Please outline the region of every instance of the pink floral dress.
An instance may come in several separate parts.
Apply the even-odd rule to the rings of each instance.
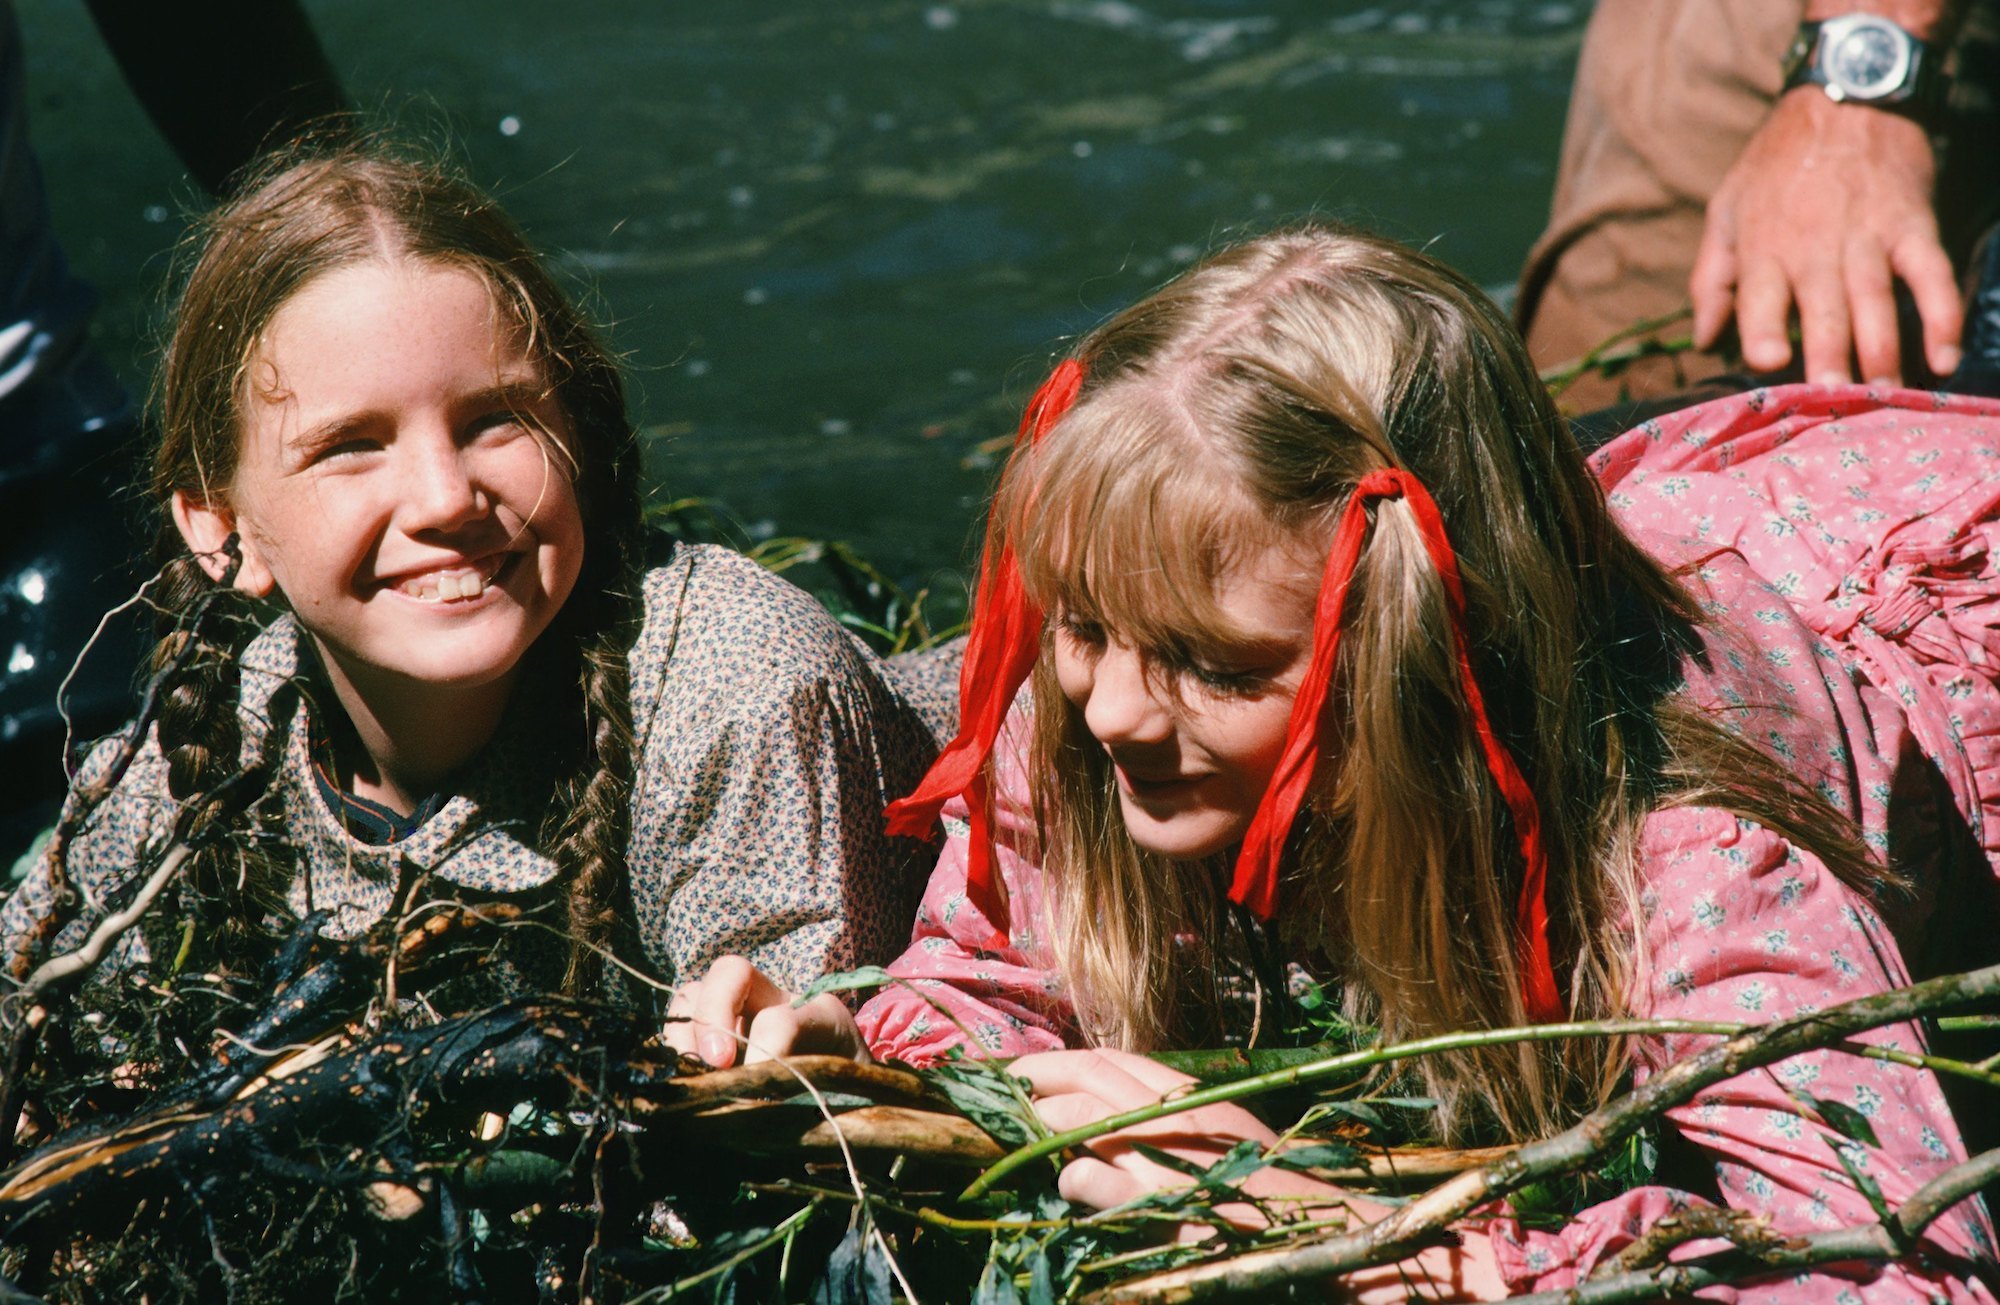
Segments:
[[[1914,879],[1916,892],[1876,908],[1838,881],[1816,858],[1768,830],[1715,808],[1661,809],[1641,829],[1643,944],[1649,964],[1633,1006],[1647,1017],[1766,1022],[1893,988],[1946,964],[1965,969],[1964,954],[1935,944],[1972,916],[1972,943],[1992,951],[1992,856],[2000,846],[2000,403],[1905,391],[1796,386],[1742,394],[1651,421],[1606,446],[1592,460],[1618,520],[1660,560],[1679,570],[1713,618],[1706,651],[1685,666],[1686,690],[1858,821],[1869,844]],[[1842,1169],[1834,1148],[1843,1145],[1893,1206],[1966,1156],[1959,1132],[1931,1073],[1825,1050],[1725,1081],[1669,1115],[1671,1125],[1712,1162],[1720,1199],[1796,1234],[1873,1222],[1869,1205]],[[991,931],[965,896],[965,828],[947,811],[948,844],[930,883],[908,951],[891,969],[910,983],[883,991],[860,1012],[874,1054],[923,1064],[972,1039],[980,1053],[1007,1057],[1071,1044],[1078,1038],[1050,957],[1033,932],[1043,901],[1017,728],[1000,749],[1000,862],[1017,924],[1006,950],[979,949]],[[1733,1301],[1993,1301],[1994,1229],[1976,1197],[1940,1218],[1914,1253],[1890,1267],[1852,1266],[1705,1294]],[[1704,1198],[1647,1185],[1585,1210],[1557,1232],[1502,1217],[1487,1225],[1511,1287],[1521,1292],[1572,1286],[1663,1216]],[[1870,1122],[1880,1146],[1851,1144],[1800,1113],[1794,1091],[1851,1106]],[[1671,1035],[1641,1045],[1635,1077],[1699,1051],[1713,1039]],[[1911,1023],[1878,1028],[1860,1041],[1919,1052],[1926,1034]],[[1696,1241],[1675,1258],[1716,1249]]]

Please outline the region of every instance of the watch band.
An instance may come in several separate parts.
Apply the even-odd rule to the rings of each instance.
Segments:
[[[1934,120],[1941,105],[1943,87],[1938,50],[1882,15],[1858,13],[1802,23],[1785,55],[1782,93],[1807,85],[1820,86],[1831,99],[1901,113],[1927,123]],[[1899,83],[1873,95],[1841,86],[1827,68],[1829,53],[1823,46],[1830,33],[1836,41],[1854,39],[1856,26],[1894,34],[1907,62]]]

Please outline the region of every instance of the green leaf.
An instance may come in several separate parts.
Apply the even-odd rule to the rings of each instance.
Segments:
[[[39,865],[48,846],[52,842],[55,829],[53,825],[40,831],[21,854],[13,861],[6,877],[10,884],[19,884]]]
[[[1046,1253],[1038,1249],[1031,1260],[1029,1268],[1029,1289],[1027,1295],[1028,1305],[1057,1305],[1050,1262]]]
[[[1207,1172],[1206,1167],[1153,1145],[1141,1142],[1134,1142],[1133,1149],[1152,1162],[1196,1180],[1202,1179]]]
[[[1596,1179],[1604,1197],[1651,1184],[1656,1177],[1659,1155],[1657,1122],[1650,1121],[1632,1135],[1621,1149],[1597,1171]]]
[[[1381,1113],[1368,1101],[1324,1101],[1319,1103],[1319,1110],[1325,1114],[1345,1116],[1363,1124],[1376,1133],[1386,1133],[1388,1126]]]
[[[1804,1091],[1796,1090],[1791,1095],[1824,1123],[1842,1136],[1870,1147],[1879,1148],[1880,1144],[1869,1120],[1853,1107],[1839,1101],[1816,1097]]]
[[[971,1298],[972,1305],[1022,1305],[1022,1298],[1013,1281],[1013,1273],[993,1260],[988,1260]]]
[[[856,969],[823,975],[807,987],[795,1000],[794,1005],[800,1005],[824,993],[868,990],[890,985],[898,981],[896,977],[880,966],[864,966]]]
[[[890,1305],[892,1298],[890,1272],[886,1257],[874,1240],[866,1235],[867,1226],[864,1222],[851,1228],[829,1257],[825,1271],[815,1286],[811,1297],[812,1305]]]
[[[1396,1096],[1394,1097],[1371,1097],[1368,1104],[1381,1107],[1419,1111],[1434,1111],[1439,1105],[1438,1099],[1422,1096]]]
[[[1299,1172],[1315,1170],[1342,1170],[1354,1168],[1360,1163],[1360,1154],[1357,1149],[1344,1143],[1332,1141],[1320,1141],[1283,1149],[1272,1157],[1272,1163],[1282,1168]]]
[[[537,1201],[551,1199],[562,1193],[571,1173],[570,1166],[563,1161],[534,1151],[510,1148],[475,1157],[461,1167],[457,1179],[460,1191],[469,1205],[506,1211],[517,1209]]]
[[[1890,1225],[1892,1212],[1877,1182],[1861,1168],[1854,1146],[1830,1143],[1841,1165],[1857,1189],[1868,1201],[1877,1218]]]
[[[1234,1191],[1243,1181],[1270,1164],[1262,1144],[1252,1139],[1245,1139],[1233,1145],[1230,1151],[1203,1172],[1200,1180],[1203,1187],[1212,1190],[1225,1187]]]
[[[1205,1166],[1147,1143],[1133,1143],[1134,1149],[1155,1163],[1188,1176],[1194,1180],[1193,1188],[1181,1189],[1191,1194],[1237,1195],[1242,1182],[1269,1164],[1261,1144],[1254,1140],[1246,1139],[1236,1143],[1217,1160]]]
[[[1517,1217],[1536,1226],[1552,1226],[1565,1221],[1574,1212],[1577,1202],[1577,1189],[1573,1181],[1562,1175],[1547,1180],[1523,1185],[1507,1195],[1507,1203]]]
[[[1004,1072],[980,1062],[964,1060],[943,1063],[925,1072],[925,1079],[947,1097],[952,1106],[1004,1146],[1019,1147],[1044,1134],[1041,1124]]]

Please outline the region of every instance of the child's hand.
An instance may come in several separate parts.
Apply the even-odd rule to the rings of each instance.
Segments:
[[[1067,1165],[1058,1178],[1063,1198],[1102,1209],[1119,1205],[1153,1191],[1188,1185],[1188,1175],[1148,1159],[1132,1146],[1137,1141],[1205,1168],[1217,1162],[1239,1141],[1252,1140],[1267,1148],[1277,1144],[1277,1135],[1245,1109],[1221,1103],[1171,1115],[1101,1136],[1083,1144],[1090,1154]],[[1155,1102],[1197,1081],[1140,1055],[1107,1049],[1038,1053],[1014,1060],[1008,1071],[1031,1082],[1037,1111],[1051,1130],[1064,1131]],[[1352,1199],[1341,1189],[1291,1171],[1266,1166],[1246,1180],[1241,1190],[1277,1203],[1328,1205]],[[1260,1227],[1267,1221],[1247,1204],[1220,1208],[1231,1221]],[[1367,1203],[1369,1219],[1381,1208]]]
[[[775,984],[745,958],[732,955],[719,958],[700,981],[681,985],[670,1003],[664,1037],[669,1046],[682,1053],[696,1055],[718,1070],[736,1064],[739,1041],[745,1046],[744,1063],[751,1064],[789,1054],[836,1054],[867,1061],[866,1047],[850,1011],[836,995],[827,993],[795,1007],[795,995]]]
[[[1149,1160],[1132,1146],[1138,1141],[1206,1168],[1243,1139],[1268,1147],[1277,1144],[1277,1135],[1243,1108],[1221,1103],[1183,1112],[1107,1134],[1083,1144],[1090,1154],[1067,1165],[1058,1178],[1059,1193],[1070,1201],[1102,1209],[1121,1204],[1153,1191],[1188,1185],[1189,1176]],[[1030,1081],[1038,1114],[1052,1130],[1063,1131],[1152,1103],[1197,1081],[1140,1055],[1106,1049],[1043,1052],[1014,1060],[1008,1071]],[[1328,1298],[1358,1305],[1387,1305],[1408,1300],[1463,1301],[1502,1299],[1509,1293],[1485,1234],[1460,1230],[1459,1245],[1431,1247],[1402,1262],[1345,1275]],[[1325,1220],[1345,1209],[1356,1226],[1382,1218],[1390,1208],[1304,1174],[1269,1165],[1247,1178],[1238,1188],[1274,1213]],[[1216,1206],[1216,1213],[1243,1227],[1263,1227],[1269,1219],[1257,1206],[1239,1202]],[[1185,1225],[1183,1239],[1213,1235],[1205,1226]]]

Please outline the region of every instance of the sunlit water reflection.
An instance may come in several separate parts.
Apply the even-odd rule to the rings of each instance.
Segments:
[[[316,0],[307,5],[357,100],[452,126],[478,180],[499,190],[535,238],[593,290],[632,371],[652,469],[664,493],[718,496],[751,528],[846,537],[909,582],[959,569],[990,474],[974,446],[1004,431],[1056,346],[1230,235],[1310,214],[1341,217],[1425,244],[1495,290],[1508,285],[1547,208],[1557,134],[1586,5],[1522,0],[1414,0],[1396,5],[1012,0],[701,5],[622,0],[567,5]],[[74,258],[105,290],[105,342],[136,379],[166,249],[195,196],[122,87],[78,5],[25,4],[35,131]]]

